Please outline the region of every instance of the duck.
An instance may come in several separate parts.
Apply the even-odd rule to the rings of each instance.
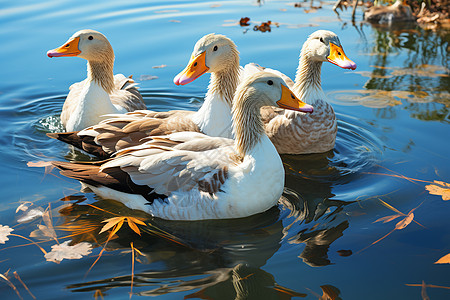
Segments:
[[[232,112],[232,129],[235,139],[213,137],[197,132],[179,132],[157,137],[148,137],[144,143],[118,151],[114,157],[104,161],[91,163],[52,161],[53,165],[60,169],[61,174],[80,181],[100,197],[119,201],[132,209],[142,210],[154,217],[171,220],[193,220],[241,218],[263,212],[276,205],[283,191],[284,185],[284,169],[281,159],[272,143],[265,133],[259,109],[265,105],[273,105],[299,111],[311,111],[310,105],[302,102],[291,92],[282,78],[270,72],[259,72],[245,78],[238,86],[233,97]]]
[[[186,131],[199,132],[212,136],[232,138],[231,119],[231,109],[234,93],[240,80],[239,52],[234,42],[226,36],[220,34],[210,33],[199,39],[195,44],[188,64],[174,79],[175,85],[184,85],[207,73],[211,74],[209,86],[202,105],[198,111],[174,110],[162,112],[158,112],[147,110],[140,110],[123,114],[109,114],[107,119],[93,126],[66,133],[47,133],[49,137],[63,141],[96,156],[104,159],[109,157],[116,152],[127,147],[139,145],[143,139],[149,136],[160,135]]]
[[[114,52],[107,38],[101,33],[97,31],[89,29],[85,29],[76,32],[61,46],[47,52],[47,56],[51,58],[56,57],[79,57],[87,60],[87,78],[83,81],[72,84],[69,89],[69,92],[64,103],[60,117],[64,128],[69,132],[85,129],[85,128],[96,124],[105,119],[104,115],[111,114],[120,114],[136,110],[146,109],[143,99],[137,88],[137,84],[130,78],[126,77],[122,74],[113,75],[114,57]]]
[[[323,62],[329,62],[344,69],[356,69],[356,64],[346,56],[338,36],[334,32],[326,30],[317,30],[311,34],[303,44],[300,54],[298,67],[294,81],[284,74],[277,70],[261,67],[253,62],[244,66],[244,77],[263,70],[279,75],[284,79],[298,98],[314,107],[314,112],[309,114],[271,106],[266,106],[261,109],[262,118],[266,132],[280,154],[308,154],[328,152],[334,148],[337,134],[337,122],[335,113],[332,106],[328,102],[321,85],[321,69]]]

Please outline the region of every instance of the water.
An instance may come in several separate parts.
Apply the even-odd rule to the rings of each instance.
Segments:
[[[16,271],[33,295],[40,299],[86,299],[90,298],[123,299],[129,297],[132,269],[131,242],[142,254],[135,252],[133,298],[158,295],[162,299],[288,299],[302,296],[316,300],[322,293],[321,286],[330,285],[340,290],[341,299],[421,299],[421,288],[404,285],[424,283],[449,287],[450,266],[433,264],[450,251],[448,203],[426,191],[425,186],[434,180],[449,182],[450,166],[448,157],[450,88],[448,59],[449,31],[425,31],[417,27],[388,29],[350,23],[350,12],[344,12],[339,20],[326,2],[320,10],[308,12],[285,1],[219,1],[207,2],[185,1],[67,1],[2,1],[0,36],[1,40],[0,127],[0,174],[3,198],[0,202],[0,224],[14,228],[13,233],[31,239],[49,253],[56,240],[29,234],[45,223],[41,217],[28,222],[19,219],[26,213],[15,210],[21,203],[28,202],[29,209],[50,209],[58,241],[90,242],[94,247],[91,254],[78,260],[64,260],[59,264],[47,261],[37,246],[18,236],[11,236],[0,248],[0,273],[9,272],[10,279],[24,299],[32,298],[12,272]],[[115,72],[133,74],[149,107],[156,110],[179,109],[198,109],[208,82],[207,75],[186,86],[176,87],[171,80],[186,64],[195,41],[208,32],[223,33],[235,41],[241,54],[241,64],[252,62],[276,68],[290,76],[294,76],[301,44],[316,29],[327,29],[338,33],[347,55],[359,65],[357,71],[346,71],[325,63],[322,70],[322,85],[337,113],[339,129],[336,148],[328,153],[297,156],[282,156],[286,171],[286,189],[279,205],[262,214],[238,220],[183,222],[152,221],[148,226],[139,226],[143,232],[141,238],[125,224],[108,243],[98,262],[90,269],[108,238],[108,233],[98,234],[106,219],[119,215],[143,217],[120,204],[79,192],[79,184],[52,171],[26,166],[30,162],[91,158],[81,153],[73,153],[66,145],[48,138],[44,133],[61,130],[58,118],[69,85],[85,77],[85,61],[77,58],[48,59],[45,54],[47,50],[57,47],[76,31],[85,28],[98,29],[108,37],[116,53]],[[393,229],[404,216],[383,224],[374,220],[397,213],[384,206],[380,199],[406,214],[415,207],[414,222],[370,246]],[[262,33],[234,25],[244,15],[256,23],[269,20],[281,23],[271,32]],[[18,299],[17,293],[1,278],[0,291],[2,299]],[[449,290],[428,287],[426,292],[431,299],[449,299]]]

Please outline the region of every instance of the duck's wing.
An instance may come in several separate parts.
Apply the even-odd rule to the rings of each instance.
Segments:
[[[176,132],[182,132],[186,131],[199,132],[198,126],[191,120],[191,115],[195,112],[185,111],[176,111],[158,112],[144,110],[118,115],[110,115],[111,118],[105,120],[94,126],[88,128],[79,132],[55,133],[49,133],[48,136],[65,142],[96,156],[103,158],[107,158],[117,151],[144,143],[143,139],[152,136],[167,135]]]
[[[115,105],[120,107],[124,109],[129,112],[137,110],[145,110],[146,107],[141,94],[139,93],[137,83],[130,77],[126,77],[122,74],[115,74],[114,77],[114,81],[115,89],[110,95],[111,102]]]
[[[255,63],[249,63],[244,66],[242,75],[243,77],[244,78],[256,73],[264,71],[269,72],[281,77],[286,83],[290,89],[292,89],[294,85],[294,81],[289,78],[288,76],[281,72],[277,70],[263,67]]]
[[[117,156],[96,166],[74,163],[53,162],[55,166],[63,170],[63,175],[76,179],[94,186],[105,186],[118,191],[143,194],[139,191],[155,193],[159,195],[169,195],[173,192],[188,192],[193,189],[213,194],[219,191],[228,178],[228,168],[238,163],[233,148],[233,141],[225,138],[209,137],[199,133],[185,132],[162,137],[155,137],[141,145],[120,151]]]

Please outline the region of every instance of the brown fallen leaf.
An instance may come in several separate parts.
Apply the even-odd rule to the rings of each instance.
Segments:
[[[259,26],[257,25],[254,26],[253,30],[256,31],[267,32],[265,31],[271,32],[271,26],[269,26],[273,23],[269,20],[270,21],[264,22],[260,25]]]
[[[450,264],[450,253],[442,257],[437,261],[433,264]]]
[[[442,199],[445,201],[450,200],[450,184],[445,182],[434,180],[434,183],[425,186],[425,189],[431,193],[429,194],[442,196]]]
[[[250,18],[246,17],[242,17],[239,22],[239,25],[242,26],[249,26],[250,24],[249,25]]]

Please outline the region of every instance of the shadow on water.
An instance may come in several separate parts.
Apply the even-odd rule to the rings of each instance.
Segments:
[[[74,202],[59,211],[63,223],[57,227],[71,235],[74,244],[86,241],[98,247],[104,246],[107,241],[107,233],[97,234],[104,225],[104,220],[117,215],[146,218],[146,226],[141,226],[142,236],[138,235],[125,226],[117,232],[117,237],[109,242],[106,247],[107,251],[129,251],[131,242],[140,252],[136,259],[140,264],[134,275],[134,285],[138,295],[155,296],[169,293],[190,291],[196,289],[200,290],[185,297],[185,299],[206,295],[215,299],[232,299],[244,296],[248,299],[260,299],[261,295],[274,295],[266,299],[279,299],[281,295],[306,296],[278,285],[272,275],[260,269],[279,249],[283,236],[283,227],[279,209],[275,207],[264,213],[242,219],[189,222],[177,222],[150,218],[146,214],[130,210],[118,201],[98,200],[89,205],[84,196],[72,195],[61,200]],[[131,275],[126,275],[67,285],[72,292],[90,292],[99,290],[103,293],[113,288],[131,287]]]

